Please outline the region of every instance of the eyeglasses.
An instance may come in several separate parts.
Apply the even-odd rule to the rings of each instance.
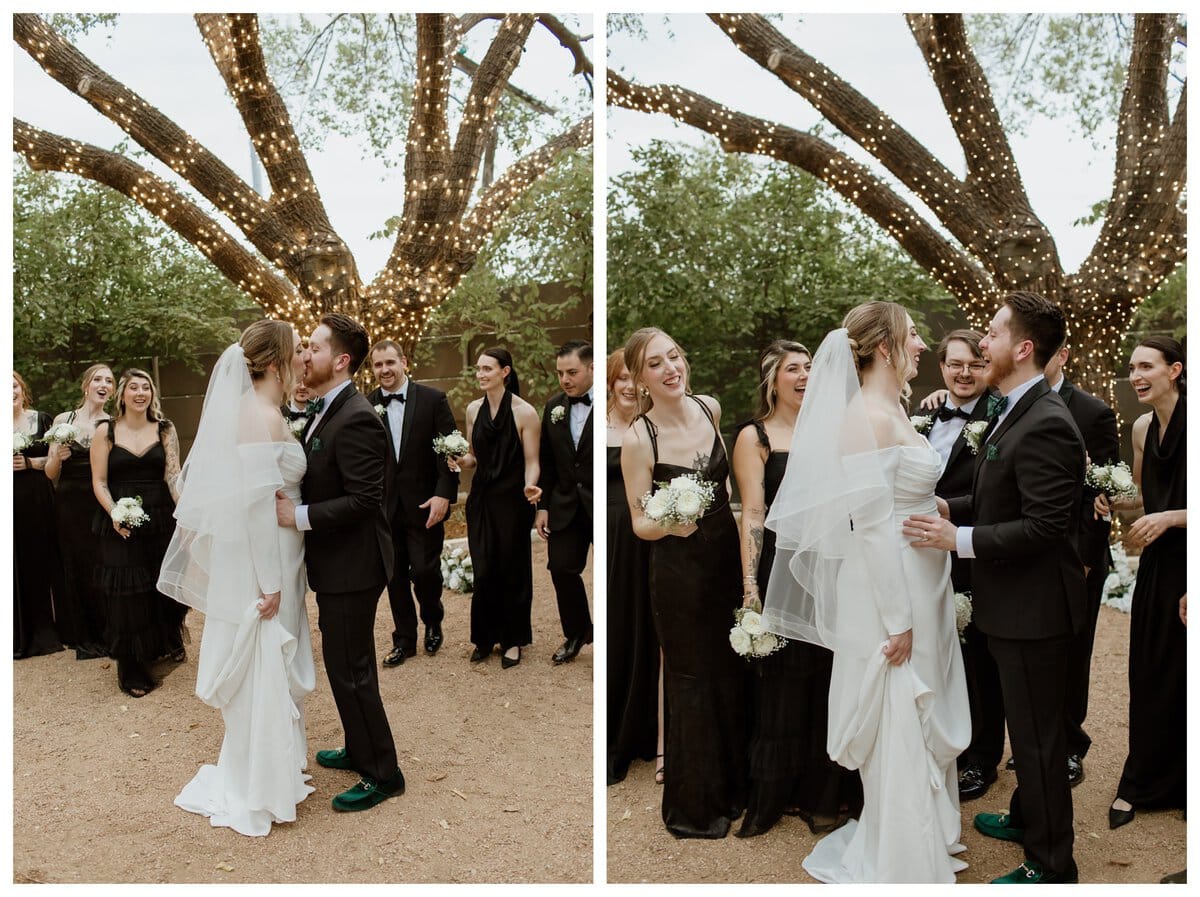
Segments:
[[[980,374],[986,369],[987,365],[981,362],[966,364],[959,362],[943,362],[946,369],[955,374],[968,370],[973,374]]]

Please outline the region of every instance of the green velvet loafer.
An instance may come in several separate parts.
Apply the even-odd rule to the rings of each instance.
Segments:
[[[403,776],[399,770],[388,780],[380,783],[364,775],[356,785],[332,799],[332,805],[335,810],[343,812],[352,812],[370,809],[387,799],[404,794],[405,784]]]
[[[353,768],[345,748],[328,750],[319,750],[316,754],[316,759],[319,765],[328,768],[346,770],[350,770]]]
[[[1078,883],[1078,870],[1073,860],[1069,869],[1060,874],[1047,873],[1036,861],[1028,860],[1010,873],[993,880],[991,884],[1073,884]]]
[[[1019,843],[1023,842],[1025,830],[1011,824],[1011,817],[1007,814],[979,813],[974,818],[974,827],[984,835],[994,838]]]

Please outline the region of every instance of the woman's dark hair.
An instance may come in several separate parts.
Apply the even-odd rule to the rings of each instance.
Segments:
[[[1158,335],[1152,335],[1138,341],[1137,346],[1150,348],[1160,352],[1168,366],[1180,362],[1182,369],[1179,376],[1175,382],[1180,395],[1186,395],[1186,359],[1182,344],[1177,340],[1171,337]]]
[[[509,351],[502,347],[492,347],[484,350],[480,353],[494,359],[500,366],[509,368],[509,374],[504,377],[504,386],[515,395],[520,396],[520,388],[518,376]]]

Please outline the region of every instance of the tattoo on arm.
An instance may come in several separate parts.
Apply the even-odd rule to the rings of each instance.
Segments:
[[[751,542],[750,569],[747,575],[756,575],[762,551],[763,539],[764,534],[762,526],[756,525],[752,525],[749,530]]]
[[[172,426],[167,434],[165,447],[166,451],[166,463],[164,476],[173,500],[177,502],[179,498],[178,487],[178,479],[180,475],[179,448],[177,433]]]
[[[702,471],[706,470],[710,460],[710,455],[697,451],[693,466],[696,471]]]

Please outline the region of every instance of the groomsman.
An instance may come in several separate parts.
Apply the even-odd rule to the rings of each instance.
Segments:
[[[966,424],[987,419],[985,365],[979,346],[981,334],[969,329],[959,329],[946,334],[937,348],[940,370],[949,396],[932,415],[933,420],[926,437],[943,460],[943,470],[935,491],[938,496],[948,500],[970,494],[976,459],[965,438]],[[996,664],[987,647],[986,637],[972,620],[964,630],[962,647],[972,724],[972,740],[959,758],[959,799],[969,800],[981,797],[997,779],[997,768],[1003,754],[1005,727],[1002,692]],[[955,592],[971,590],[971,561],[954,555],[952,559],[951,579]]]
[[[1023,844],[1026,862],[994,883],[1077,883],[1079,873],[1073,857],[1073,809],[1067,776],[1065,718],[1069,649],[1087,614],[1084,566],[1076,550],[1085,458],[1082,438],[1062,399],[1046,384],[1043,370],[1067,336],[1062,309],[1033,292],[1008,293],[980,345],[988,366],[985,375],[999,394],[989,399],[989,417],[995,417],[977,457],[971,494],[938,504],[949,519],[916,514],[904,521],[903,531],[916,547],[955,550],[972,563],[973,616],[997,663],[1018,781],[1006,814],[976,814],[974,827],[987,836]]]
[[[541,428],[539,485],[543,492],[534,524],[540,537],[548,541],[548,566],[555,589],[565,641],[551,658],[556,665],[570,661],[593,639],[593,626],[582,576],[592,539],[592,486],[593,354],[591,344],[582,340],[571,340],[557,350],[556,367],[562,391],[551,398],[544,409]]]
[[[1096,492],[1085,486],[1077,545],[1087,575],[1087,614],[1083,627],[1069,645],[1066,714],[1066,734],[1068,754],[1068,780],[1073,787],[1084,778],[1082,761],[1092,741],[1083,728],[1087,713],[1091,658],[1101,598],[1111,559],[1109,549],[1110,521],[1096,518],[1090,509]],[[1105,464],[1119,460],[1119,438],[1115,413],[1106,403],[1065,380],[1062,371],[1069,355],[1068,345],[1062,345],[1045,367],[1045,377],[1052,390],[1058,393],[1066,405],[1082,437],[1088,457],[1092,463]]]
[[[444,537],[444,520],[457,496],[459,477],[433,449],[433,438],[453,432],[456,423],[444,392],[412,381],[407,375],[407,359],[401,346],[393,340],[381,340],[370,349],[372,368],[379,386],[367,396],[386,426],[391,456],[385,502],[392,533],[395,566],[387,588],[394,626],[391,649],[382,662],[385,667],[395,667],[416,654],[417,614],[413,599],[414,591],[424,629],[424,650],[433,656],[444,642],[441,562]]]

